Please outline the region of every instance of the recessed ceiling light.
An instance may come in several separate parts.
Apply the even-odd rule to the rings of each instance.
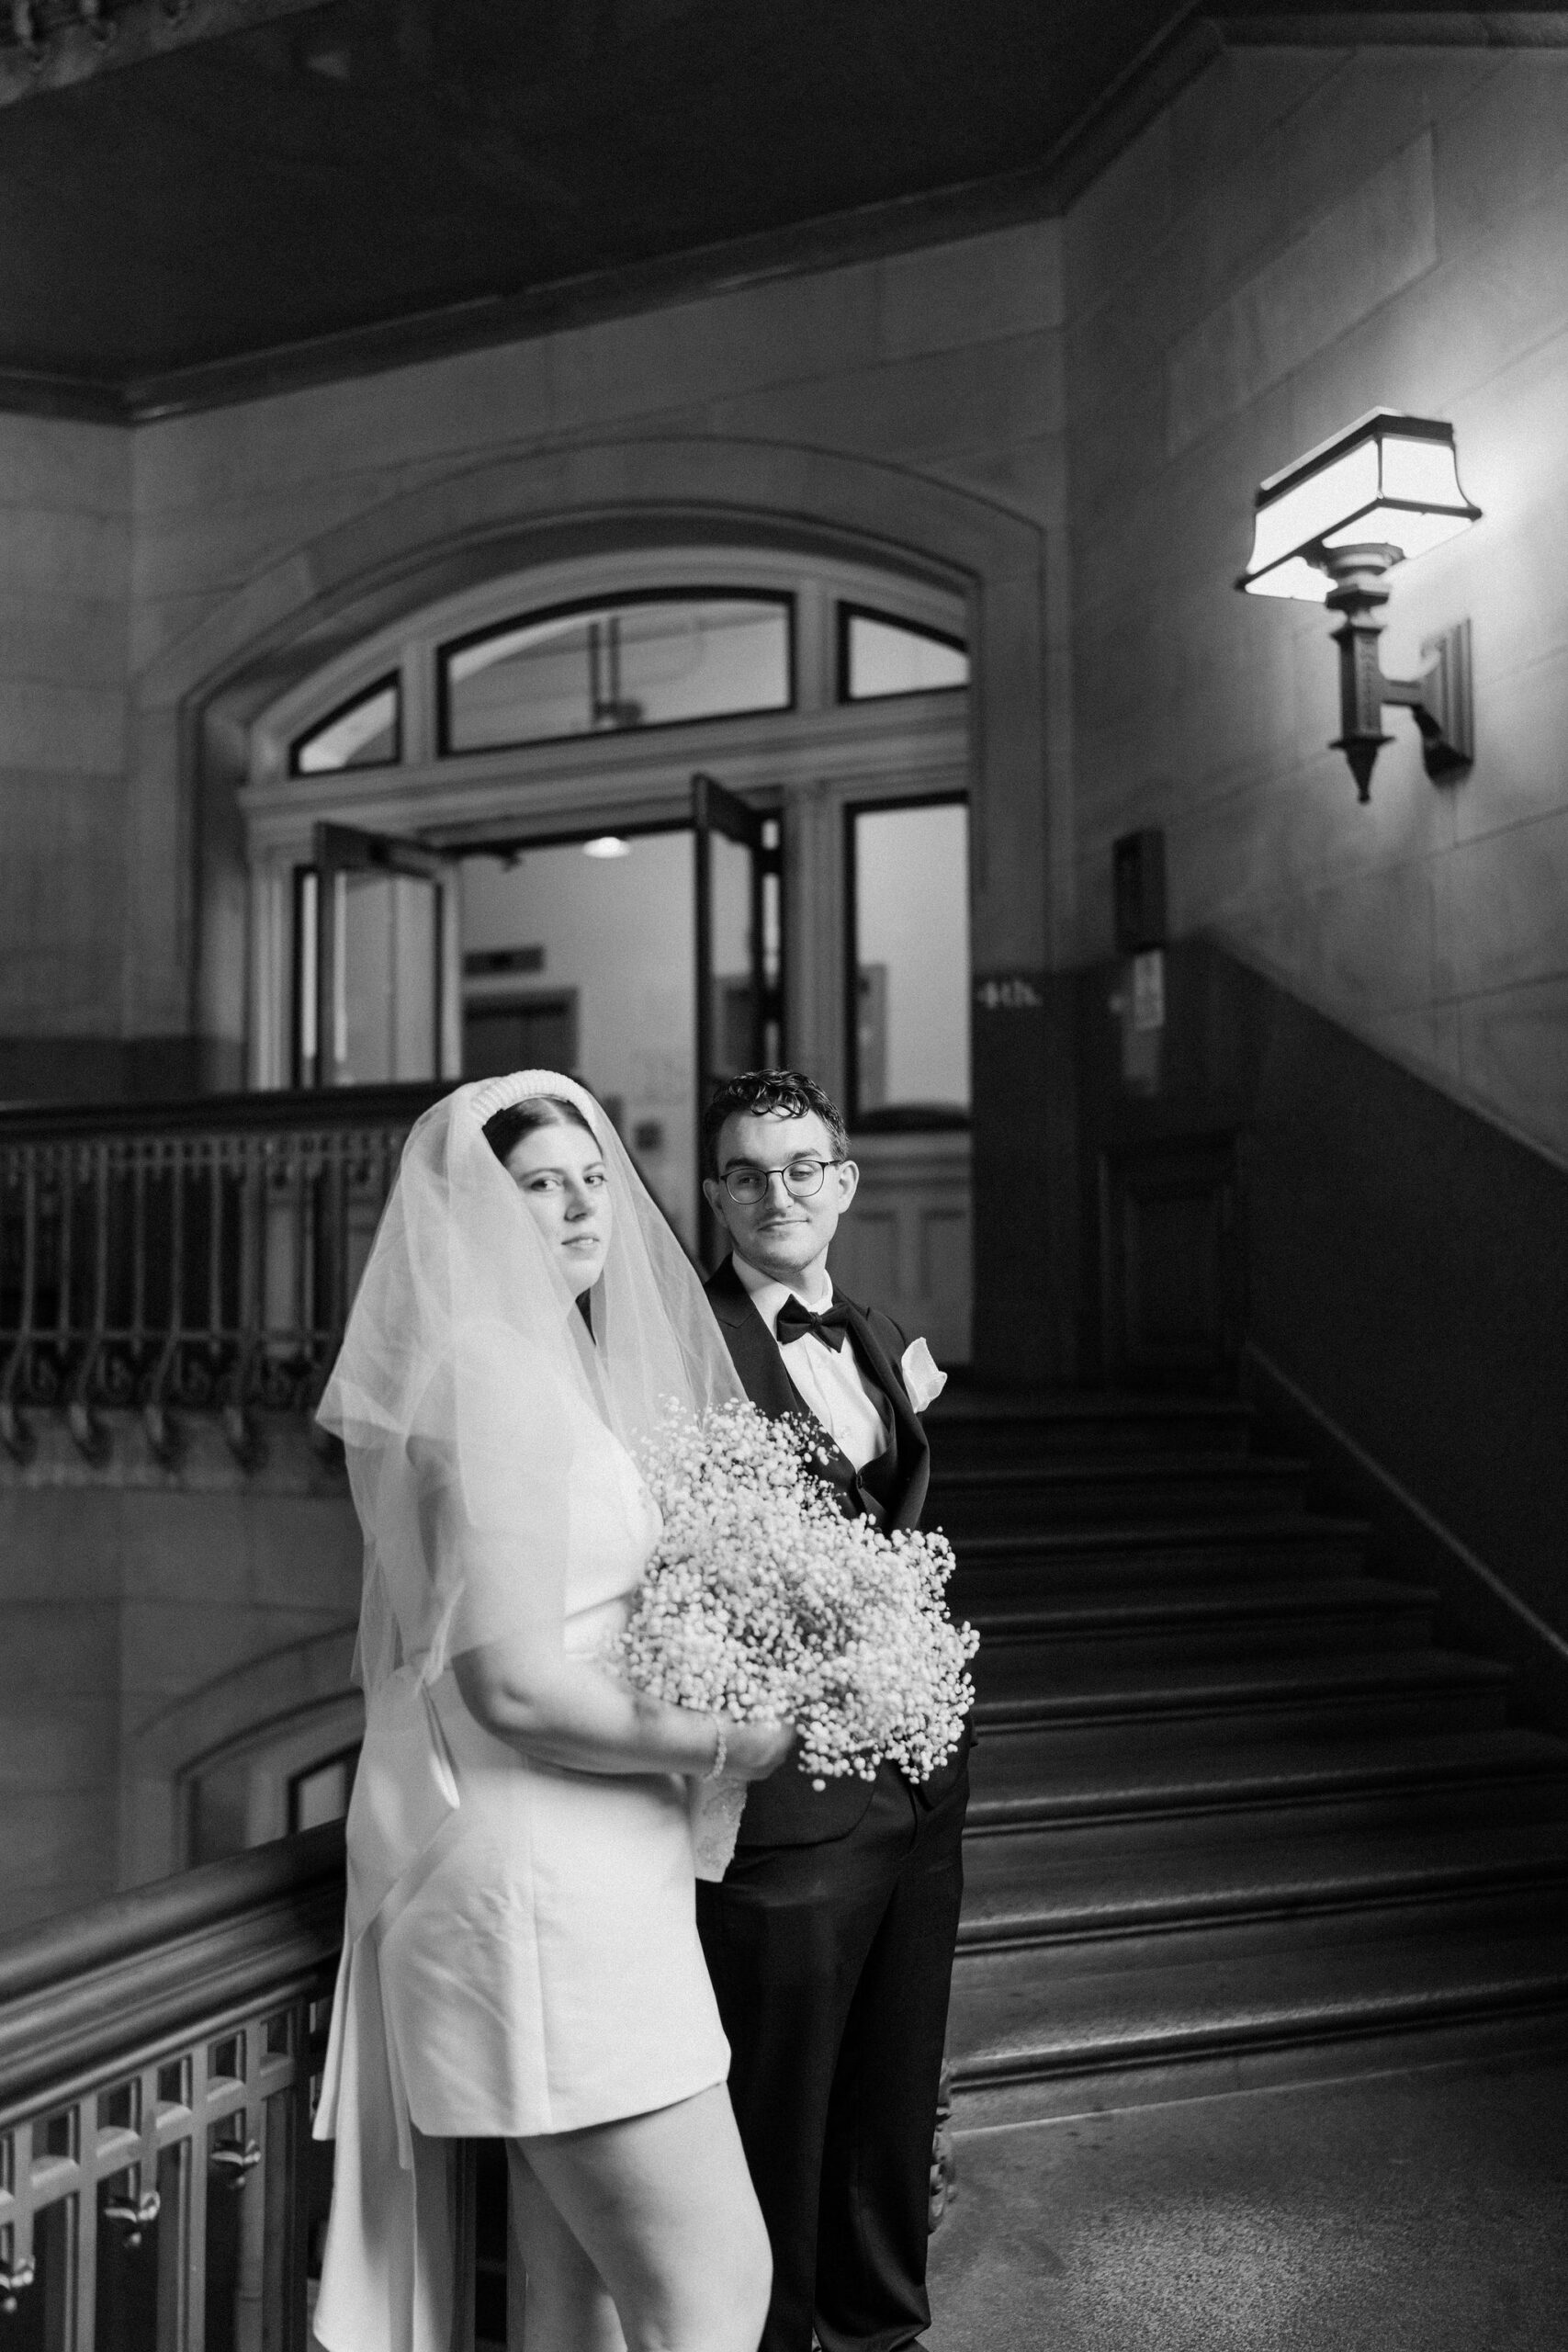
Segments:
[[[583,854],[592,858],[607,860],[623,858],[630,854],[630,843],[619,836],[606,835],[591,839],[583,843]]]

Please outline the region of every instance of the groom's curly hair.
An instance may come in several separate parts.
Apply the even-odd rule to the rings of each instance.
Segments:
[[[735,1115],[766,1115],[772,1114],[795,1118],[815,1114],[826,1126],[835,1157],[848,1158],[849,1141],[845,1120],[835,1103],[808,1074],[791,1069],[764,1069],[742,1073],[720,1081],[702,1117],[703,1160],[708,1174],[718,1176],[716,1155],[719,1136],[727,1120]]]

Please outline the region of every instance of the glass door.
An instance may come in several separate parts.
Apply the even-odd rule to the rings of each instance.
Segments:
[[[711,776],[693,777],[684,810],[614,834],[583,830],[513,832],[455,852],[462,902],[458,1027],[463,1076],[470,1079],[529,1065],[558,1069],[580,1079],[599,1098],[688,1251],[708,1251],[698,1159],[700,1113],[720,1079],[782,1055],[778,819],[761,816]]]
[[[461,1039],[465,1079],[529,1067],[554,1069],[580,1079],[600,1100],[687,1249],[696,1250],[698,1196],[691,1142],[696,1091],[693,864],[688,825],[680,821],[622,832],[516,833],[465,850],[459,866],[462,899]]]
[[[297,873],[295,1080],[300,1086],[370,1085],[433,1080],[457,1073],[459,1057],[456,1002],[457,909],[449,860],[418,842],[326,822],[314,827],[312,865]]]
[[[728,1077],[782,1058],[782,1023],[779,820],[763,817],[708,774],[696,774],[692,779],[692,820],[694,851],[694,919],[698,1152],[702,1114],[716,1086]],[[704,1202],[700,1249],[705,1259],[716,1262],[718,1231]]]

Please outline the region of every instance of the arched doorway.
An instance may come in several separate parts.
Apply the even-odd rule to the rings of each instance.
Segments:
[[[865,1190],[835,1258],[840,1281],[872,1294],[954,1363],[970,1352],[968,616],[959,589],[836,555],[699,540],[568,553],[441,597],[367,635],[259,709],[250,726],[243,810],[251,893],[250,1079],[260,1087],[474,1076],[531,1061],[570,1069],[599,1092],[688,1247],[704,1249],[695,1121],[715,1079],[761,1060],[799,1059],[847,1103]]]
[[[193,855],[176,866],[175,922],[153,897],[139,953],[188,993],[200,1082],[214,1088],[243,1082],[256,1032],[255,981],[276,943],[264,932],[246,953],[254,917],[239,796],[250,781],[251,722],[286,692],[394,621],[474,584],[586,552],[703,544],[829,554],[943,589],[964,600],[971,669],[967,741],[971,906],[975,1363],[991,1379],[1071,1379],[1077,1364],[1077,1236],[1070,988],[1054,976],[1072,954],[1075,884],[1070,795],[1050,789],[1052,745],[1066,755],[1066,715],[1046,729],[1045,544],[1040,527],[987,497],[878,460],[784,444],[672,436],[568,446],[445,473],[289,548],[149,663],[139,678],[130,757],[131,801],[164,827],[170,768],[181,778],[178,820]],[[789,1041],[802,1060],[837,1024],[813,1002]],[[813,989],[818,978],[796,960],[790,989]],[[831,841],[830,816],[813,830]]]

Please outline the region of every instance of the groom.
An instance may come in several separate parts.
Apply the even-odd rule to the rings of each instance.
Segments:
[[[774,2255],[773,2295],[760,2352],[809,2352],[814,2330],[825,2352],[890,2352],[915,2342],[931,2318],[925,2285],[930,2167],[962,1881],[961,1839],[968,1791],[964,1751],[918,1788],[887,1764],[871,1783],[851,1776],[817,1788],[792,1760],[751,1790],[725,1880],[697,1885],[698,1926],[732,2055],[729,2091]],[[750,1400],[770,1415],[810,1414],[831,1441],[819,1468],[845,1510],[894,1530],[917,1526],[929,1479],[929,1450],[919,1415],[942,1384],[921,1341],[908,1348],[895,1322],[839,1295],[825,1270],[828,1249],[859,1182],[840,1114],[810,1078],[792,1070],[758,1070],[723,1082],[704,1117],[705,1194],[730,1237],[731,1253],[706,1288]]]

